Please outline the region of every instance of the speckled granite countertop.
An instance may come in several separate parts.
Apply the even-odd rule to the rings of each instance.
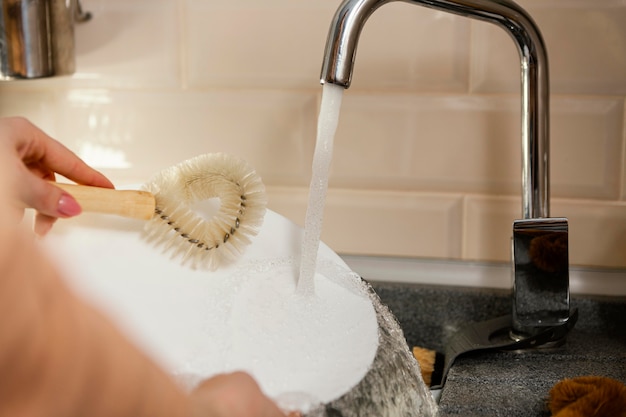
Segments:
[[[498,352],[476,353],[460,357],[450,371],[440,399],[441,416],[488,417],[492,416],[525,417],[549,416],[546,403],[550,388],[564,378],[592,375],[610,377],[626,383],[626,297],[574,296],[570,305],[579,309],[579,319],[564,345],[558,348],[530,350],[522,352]],[[443,352],[444,341],[467,321],[481,321],[511,313],[510,291],[501,290],[370,282],[383,301],[393,312],[402,326],[409,346],[419,346]]]

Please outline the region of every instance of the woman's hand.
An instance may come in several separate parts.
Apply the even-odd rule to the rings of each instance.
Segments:
[[[218,375],[204,381],[191,395],[193,417],[287,417],[276,404],[263,394],[255,380],[249,375],[243,372],[233,372],[235,373]],[[290,413],[289,417],[297,417],[299,413]]]
[[[27,120],[19,117],[0,118],[0,144],[4,147],[2,151],[7,155],[10,162],[16,166],[8,171],[14,173],[13,184],[17,194],[16,207],[23,212],[24,207],[34,208],[37,212],[35,220],[35,232],[40,235],[46,234],[50,229],[57,218],[66,218],[80,214],[81,208],[71,195],[48,182],[55,180],[55,174],[59,174],[77,183],[108,188],[114,188],[113,184],[102,174],[90,167],[71,151],[63,145],[46,134]]]
[[[0,370],[0,416],[22,415],[160,417],[286,417],[276,405],[264,395],[252,377],[242,372],[216,376],[205,381],[190,395],[182,391],[170,376],[134,345],[102,315],[74,294],[67,286],[50,261],[43,256],[31,238],[22,233],[22,228],[3,215],[0,219]],[[0,212],[5,213],[15,208],[33,207],[39,211],[38,226],[40,232],[49,229],[55,218],[72,216],[80,212],[80,208],[70,196],[47,182],[58,173],[79,183],[107,187],[113,186],[104,176],[89,167],[70,151],[23,118],[0,119]]]

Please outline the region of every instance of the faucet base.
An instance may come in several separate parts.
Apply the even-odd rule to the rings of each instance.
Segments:
[[[502,316],[491,320],[469,324],[455,334],[448,340],[444,355],[444,366],[441,376],[441,382],[433,381],[431,389],[442,389],[448,372],[456,358],[468,352],[498,350],[520,350],[532,348],[554,348],[563,344],[567,334],[574,326],[578,318],[578,310],[574,308],[568,319],[562,323],[556,326],[547,327],[535,334],[527,337],[516,335],[516,339],[511,338],[512,329],[511,325],[512,319],[511,315]]]

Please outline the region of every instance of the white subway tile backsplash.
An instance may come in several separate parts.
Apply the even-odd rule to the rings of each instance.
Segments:
[[[76,72],[69,80],[72,86],[123,87],[174,87],[180,85],[180,43],[177,1],[169,0],[82,0],[83,10],[92,13],[92,20],[76,25]]]
[[[386,96],[385,101],[374,95],[353,95],[348,91],[345,95],[337,138],[335,156],[336,163],[333,167],[333,183],[342,186],[362,187],[383,186],[395,189],[436,190],[466,192],[511,193],[515,191],[520,178],[519,169],[519,128],[518,104],[512,100],[495,97],[483,98],[464,96]]]
[[[304,168],[310,165],[311,146],[314,139],[309,136],[313,130],[316,99],[314,95],[273,92],[157,93],[130,93],[92,90],[72,90],[60,102],[60,132],[70,146],[91,163],[114,177],[146,178],[162,169],[199,154],[210,152],[227,152],[246,158],[269,182],[305,184],[308,173]],[[108,155],[108,159],[95,159],[102,155]]]
[[[520,57],[515,44],[509,35],[502,29],[486,22],[472,22],[470,55],[471,53],[469,84],[471,93],[499,93],[503,92],[518,94],[521,88],[520,67]]]
[[[345,94],[335,146],[332,184],[345,187],[380,187],[385,188],[499,194],[519,194],[521,181],[521,121],[519,100],[496,96],[475,97],[469,96],[385,96],[385,101],[376,95],[362,95],[348,90]],[[561,197],[592,198],[618,198],[621,161],[623,101],[614,99],[580,99],[555,97],[552,102],[551,175],[553,195]]]
[[[551,165],[552,195],[558,197],[610,199],[618,199],[620,192],[620,174],[624,160],[622,156],[624,102],[620,99],[607,97],[601,98],[556,96],[551,100]]]
[[[440,92],[467,92],[468,86],[470,25],[468,19],[403,2],[394,2],[381,7],[368,20],[362,32],[357,50],[351,90],[417,91]]]
[[[461,228],[462,200],[460,196],[450,195],[435,195],[378,191],[370,192],[339,190],[330,190],[328,198],[323,237],[325,241],[339,252],[345,253],[378,254],[392,256],[455,258],[461,255]]]
[[[289,219],[300,227],[304,227],[309,191],[307,187],[287,187],[270,185],[266,184],[266,190],[268,198],[268,209],[272,210]]]
[[[626,93],[626,6],[623,2],[610,0],[595,0],[593,1],[528,1],[521,3],[533,17],[543,35],[548,53],[551,81],[551,92],[564,94],[592,94],[622,95]],[[471,78],[472,92],[514,92],[520,89],[519,68],[519,56],[512,40],[501,28],[482,22],[475,22],[472,28],[472,63]]]
[[[301,88],[318,89],[321,64],[325,39],[335,7],[333,2],[326,1],[312,2],[293,2],[288,6],[275,1],[262,6],[258,3],[251,4],[239,1],[227,2],[214,2],[195,0],[187,0],[187,24],[185,30],[188,44],[187,61],[189,87],[210,87]]]
[[[219,3],[195,0],[188,0],[188,26],[186,32],[189,44],[188,61],[190,86],[198,87],[217,86],[268,88],[317,88],[326,37],[331,20],[338,3],[333,1],[298,3],[278,9],[275,3],[265,7],[251,7],[243,2]],[[405,89],[429,91],[467,91],[468,77],[469,24],[461,18],[402,3],[393,3],[380,8],[368,21],[358,46],[352,89]]]
[[[57,133],[56,128],[56,121],[53,112],[55,105],[55,97],[53,93],[46,92],[26,91],[22,91],[6,88],[7,84],[0,86],[0,117],[9,117],[16,116],[25,117],[49,135],[54,137]]]
[[[462,197],[454,195],[441,195],[384,191],[364,191],[340,189],[329,189],[325,207],[322,240],[337,252],[397,256],[448,258],[458,258],[461,254],[461,237]],[[269,188],[269,207],[293,220],[297,224],[303,225],[308,195],[308,189]]]
[[[569,218],[570,240],[570,262],[577,265],[596,266],[622,268],[626,268],[626,203],[601,203],[596,201],[556,200],[553,204],[552,211],[553,215]]]
[[[384,100],[378,100],[376,96],[358,94],[351,90],[347,90],[343,98],[338,128],[334,142],[333,161],[331,172],[331,184],[338,186],[384,187],[397,188],[406,183],[410,176],[412,159],[411,155],[414,144],[410,140],[415,132],[411,99],[407,97],[388,97]]]
[[[468,260],[483,260],[505,262],[511,261],[511,247],[510,240],[512,236],[512,229],[513,221],[522,217],[521,199],[516,197],[488,197],[476,195],[466,197],[464,210],[463,250],[462,258]]]

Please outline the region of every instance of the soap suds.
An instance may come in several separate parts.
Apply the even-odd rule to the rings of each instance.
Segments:
[[[201,357],[190,355],[183,367],[205,375],[234,370],[245,370],[254,376],[268,395],[276,398],[305,399],[309,402],[327,402],[346,392],[360,381],[367,371],[376,353],[377,328],[372,305],[365,293],[357,293],[352,285],[341,286],[317,272],[315,278],[316,295],[303,295],[296,292],[297,264],[289,260],[273,261],[269,269],[265,263],[247,266],[231,277],[229,287],[236,281],[238,289],[228,310],[218,314],[214,311],[206,316],[205,333],[197,336],[197,343],[207,344],[200,349],[205,352]],[[343,276],[334,276],[334,281],[354,281],[353,274],[344,269]],[[222,338],[217,349],[211,334],[220,334]],[[337,273],[340,268],[325,268],[325,273]],[[207,356],[207,350],[215,350],[214,354]]]

